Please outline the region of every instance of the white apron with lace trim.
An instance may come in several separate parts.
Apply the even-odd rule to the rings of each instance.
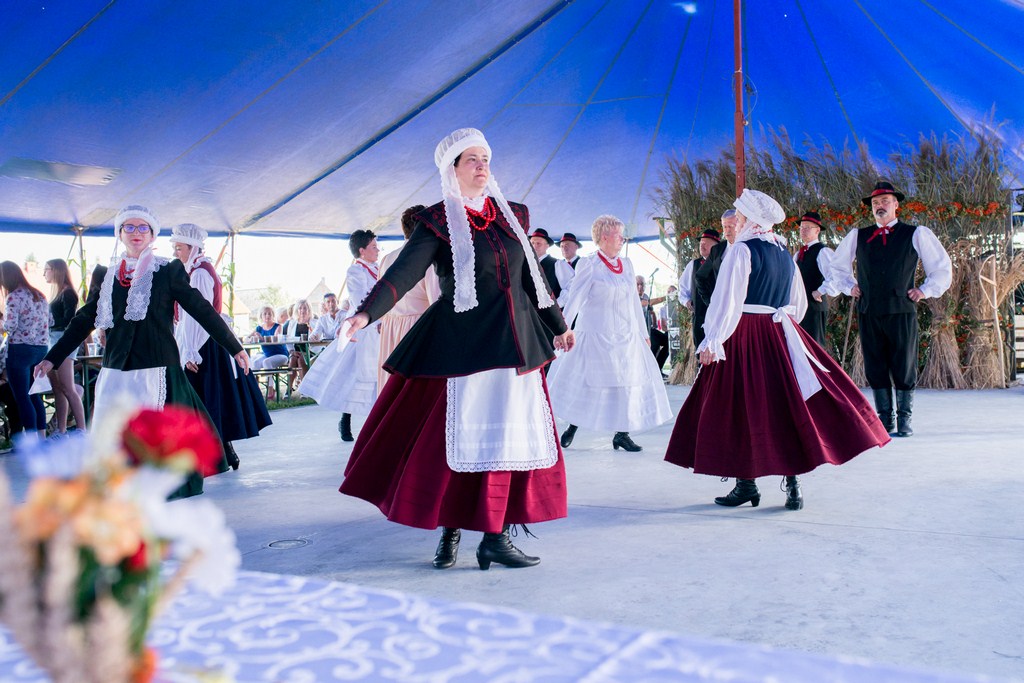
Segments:
[[[119,396],[126,395],[130,403],[138,408],[162,409],[167,399],[166,367],[156,367],[127,371],[101,367],[95,386],[95,398],[92,422],[96,425],[100,423],[105,412],[117,405]]]
[[[455,472],[524,471],[549,468],[557,463],[558,453],[552,415],[539,370],[519,376],[514,368],[485,371],[464,377],[450,378],[447,382],[446,451],[448,466]]]

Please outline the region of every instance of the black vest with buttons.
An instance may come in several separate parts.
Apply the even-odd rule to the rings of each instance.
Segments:
[[[859,228],[856,257],[857,261],[857,278],[861,293],[858,305],[859,312],[877,315],[904,313],[916,313],[915,304],[908,297],[907,292],[914,287],[915,272],[919,261],[919,256],[913,246],[913,234],[917,227],[898,221],[883,241],[883,234],[871,239],[876,227]]]
[[[817,260],[819,253],[825,246],[819,242],[809,247],[805,252],[802,259],[797,260],[797,266],[800,271],[807,297],[808,310],[823,311],[828,309],[827,301],[823,296],[821,302],[816,301],[811,295],[812,292],[819,289],[824,281],[824,277],[820,270]]]
[[[556,299],[561,295],[561,287],[556,275],[555,267],[558,260],[549,255],[545,255],[543,259],[539,260],[549,288]]]

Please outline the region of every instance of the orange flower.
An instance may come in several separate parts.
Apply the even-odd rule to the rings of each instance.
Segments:
[[[114,566],[137,552],[142,541],[142,521],[139,508],[131,502],[112,498],[89,498],[73,518],[72,525],[77,539],[81,544],[91,548],[102,565]]]
[[[30,486],[25,503],[15,511],[15,522],[23,539],[33,541],[44,541],[49,539],[63,523],[65,523],[84,502],[89,494],[89,484],[87,479],[81,477],[68,481],[51,478],[42,478],[34,480]]]

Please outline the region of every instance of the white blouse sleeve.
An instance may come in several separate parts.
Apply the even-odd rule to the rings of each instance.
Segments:
[[[575,276],[575,272],[571,265],[565,260],[557,260],[555,266],[555,275],[561,290],[557,303],[560,307],[564,308],[565,303],[568,301],[569,291]]]
[[[951,260],[932,230],[924,226],[918,226],[913,235],[912,244],[921,259],[926,277],[924,282],[918,287],[925,297],[932,298],[939,297],[949,289],[952,279],[952,271]]]
[[[791,284],[791,290],[789,300],[789,305],[794,306],[796,310],[794,317],[795,322],[801,321],[805,316],[808,307],[807,294],[799,268],[794,268],[794,272]],[[825,248],[820,251],[825,251]]]
[[[363,266],[358,263],[354,263],[349,267],[347,275],[350,299],[354,307],[358,307],[363,301],[375,283],[373,279]]]
[[[716,361],[725,360],[724,343],[734,332],[742,316],[742,308],[746,298],[751,270],[751,258],[749,248],[742,242],[736,242],[726,250],[706,316],[704,325],[705,337],[697,351],[712,350]]]
[[[594,275],[595,258],[585,257],[578,261],[569,295],[566,299],[563,314],[566,325],[571,327],[573,321],[579,313],[582,306],[589,297]]]
[[[17,290],[7,295],[5,302],[5,314],[0,328],[7,332],[9,335],[18,330],[19,324],[19,315],[18,304],[16,300],[15,294]]]
[[[831,265],[835,257],[835,251],[828,247],[823,247],[818,253],[816,264],[823,277],[827,280],[831,272]]]
[[[180,361],[183,366],[190,361],[198,365],[202,362],[199,350],[210,337],[209,333],[181,307],[179,307],[179,319],[175,328],[175,339],[179,349]],[[197,268],[190,277],[190,283],[206,300],[212,304],[214,297],[214,289],[215,283],[212,277],[203,268]]]
[[[649,340],[650,336],[650,331],[639,295],[635,296],[631,296],[633,315],[635,322],[636,328],[641,338]],[[635,291],[636,274],[631,260],[626,257],[620,257],[622,262],[626,263],[626,273],[628,281]]]
[[[844,294],[850,295],[857,282],[853,272],[853,264],[856,254],[858,229],[852,229],[839,245],[829,263],[829,272],[822,271],[826,278],[819,289],[821,293],[833,296]],[[821,253],[827,250],[823,249],[819,253],[819,265]]]
[[[691,259],[684,270],[678,281],[679,302],[682,306],[686,306],[691,302],[693,293],[691,287],[693,280],[693,271],[695,261]]]

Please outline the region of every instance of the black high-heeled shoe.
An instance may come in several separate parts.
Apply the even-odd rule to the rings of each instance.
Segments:
[[[714,502],[719,505],[734,507],[750,502],[752,507],[758,507],[760,500],[760,495],[754,479],[741,479],[737,478],[735,486],[730,493],[723,497],[716,497]]]
[[[223,443],[227,462],[231,469],[237,471],[240,465],[240,460],[231,443],[226,441]]]
[[[781,489],[787,493],[787,498],[785,503],[785,507],[790,510],[800,510],[803,506],[803,500],[799,484],[798,476],[786,476],[783,480]]]
[[[613,449],[617,451],[620,447],[629,452],[638,452],[643,450],[641,446],[637,445],[629,436],[628,432],[617,432],[614,436],[612,441]]]
[[[505,525],[501,534],[486,533],[477,550],[477,560],[481,570],[487,570],[493,562],[512,568],[518,568],[534,566],[540,563],[540,558],[526,555],[511,543],[509,535],[509,525]]]
[[[578,427],[575,425],[570,424],[566,430],[561,434],[560,443],[562,448],[568,448],[572,443]]]
[[[446,569],[455,565],[457,557],[461,535],[461,530],[457,528],[453,528],[443,527],[441,538],[437,547],[433,561],[433,567],[440,569]]]

